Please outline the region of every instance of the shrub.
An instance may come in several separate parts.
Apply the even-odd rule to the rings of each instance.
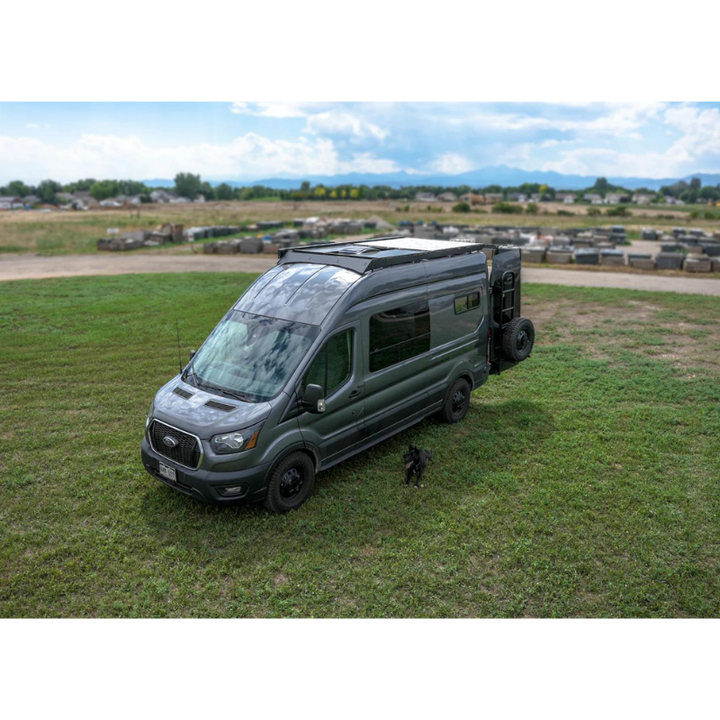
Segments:
[[[591,206],[587,208],[587,215],[591,217],[597,217],[601,215],[601,209],[595,206]]]
[[[714,213],[710,211],[706,211],[704,214],[704,218],[708,220],[713,220],[718,219],[718,216]]]
[[[452,211],[456,213],[470,213],[470,205],[466,202],[461,202],[452,207]]]
[[[523,214],[523,209],[521,205],[513,204],[506,202],[500,202],[493,205],[492,209],[494,213],[509,214]]]
[[[563,210],[562,209],[557,211],[557,215],[560,216],[564,216],[571,217],[574,215],[571,211]]]
[[[631,216],[631,214],[626,206],[622,205],[618,205],[617,207],[606,209],[606,215],[610,217],[627,217]]]
[[[529,202],[526,207],[525,210],[526,214],[536,215],[539,211],[539,206],[537,203],[533,202]]]

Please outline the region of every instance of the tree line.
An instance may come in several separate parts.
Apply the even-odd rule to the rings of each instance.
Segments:
[[[88,192],[97,201],[123,196],[138,196],[142,202],[151,202],[151,193],[155,190],[166,190],[191,200],[203,197],[209,201],[276,199],[281,200],[388,200],[411,201],[419,191],[439,195],[451,191],[459,196],[469,193],[485,195],[489,193],[500,194],[505,198],[515,193],[538,197],[543,201],[554,201],[559,190],[542,183],[526,183],[516,186],[489,185],[484,187],[420,185],[397,188],[386,185],[314,185],[304,180],[297,189],[277,189],[260,185],[236,187],[224,182],[214,186],[198,174],[179,173],[175,176],[173,185],[166,187],[150,187],[139,181],[87,178],[64,184],[48,179],[34,186],[17,179],[0,188],[0,195],[21,197],[36,196],[41,203],[57,204],[59,193]],[[631,190],[613,184],[601,176],[591,187],[574,191],[580,199],[586,194],[598,194],[604,196],[612,191],[626,194],[641,193],[657,195],[661,202],[664,197],[674,197],[690,205],[699,201],[720,201],[720,186],[702,186],[701,178],[692,178],[690,182],[682,181],[662,187],[659,192],[645,188]]]

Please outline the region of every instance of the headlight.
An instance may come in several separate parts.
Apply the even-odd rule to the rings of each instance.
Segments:
[[[216,453],[221,454],[235,453],[244,450],[248,450],[252,449],[256,446],[259,433],[262,427],[262,422],[253,426],[237,431],[230,432],[217,435],[211,438],[211,446]]]

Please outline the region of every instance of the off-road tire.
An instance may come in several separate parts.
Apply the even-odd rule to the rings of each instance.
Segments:
[[[506,359],[516,362],[520,362],[529,356],[533,347],[535,336],[535,332],[533,324],[528,318],[514,318],[503,331],[502,344],[503,353]]]
[[[272,472],[263,504],[270,511],[278,514],[285,513],[298,508],[304,503],[312,492],[315,476],[314,463],[306,453],[297,451],[289,454],[281,460]],[[299,480],[300,486],[295,489]]]
[[[445,423],[456,423],[462,420],[466,415],[470,405],[471,387],[468,381],[464,378],[458,378],[449,388],[445,398],[444,404],[438,414],[438,418]]]

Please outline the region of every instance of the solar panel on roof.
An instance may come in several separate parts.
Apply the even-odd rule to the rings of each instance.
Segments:
[[[390,239],[362,242],[358,244],[370,247],[386,249],[425,251],[443,250],[445,249],[467,247],[468,243],[455,241],[418,238],[390,238]]]

